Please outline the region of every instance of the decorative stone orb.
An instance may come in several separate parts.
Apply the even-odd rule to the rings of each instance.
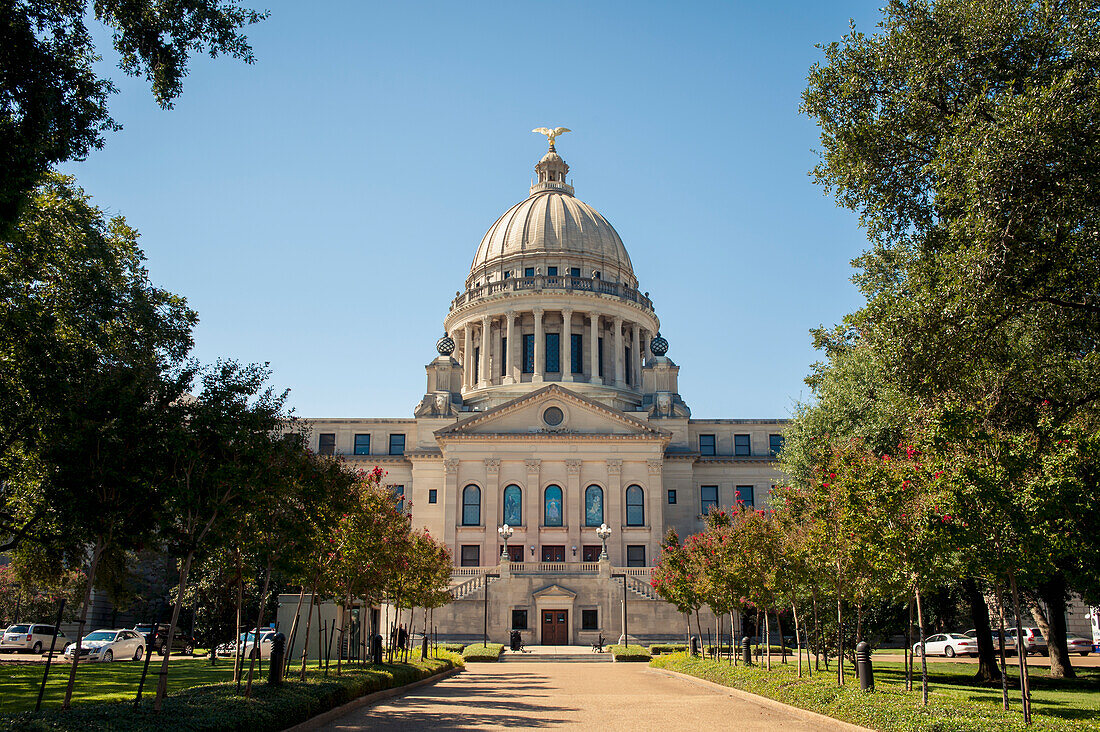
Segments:
[[[659,331],[650,343],[650,351],[656,356],[663,356],[667,353],[669,342],[661,336]]]
[[[449,335],[446,334],[437,341],[436,346],[438,353],[443,356],[450,356],[455,350],[456,346],[454,340]]]

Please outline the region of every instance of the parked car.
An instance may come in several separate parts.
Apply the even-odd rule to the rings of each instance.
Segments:
[[[1006,655],[1014,655],[1016,651],[1016,639],[1015,635],[1010,635],[1006,632],[1004,647]],[[999,635],[999,629],[993,629],[991,632],[994,651],[995,654],[999,653],[1000,646]],[[969,629],[963,634],[968,637],[976,640],[976,629]]]
[[[38,655],[49,650],[54,636],[54,626],[39,624],[18,624],[9,626],[0,637],[0,651],[27,652]],[[53,646],[54,650],[62,649],[70,641],[60,629]]]
[[[270,628],[260,630],[259,652],[257,658],[270,659],[273,639],[276,631]],[[241,646],[241,653],[243,657],[256,656],[255,631],[249,631],[240,634],[239,639]],[[232,640],[217,647],[216,652],[218,656],[233,656],[236,651],[236,644]]]
[[[173,653],[179,652],[185,655],[193,655],[196,644],[194,638],[181,629],[177,627],[173,637],[172,649]],[[169,629],[169,624],[163,623],[158,625],[152,643],[152,649],[158,654],[163,656]],[[137,624],[132,630],[145,637],[153,633],[153,623]]]
[[[1068,649],[1070,653],[1078,653],[1082,656],[1087,656],[1093,649],[1092,641],[1079,635],[1072,633],[1067,633],[1066,639]]]
[[[145,637],[130,629],[108,630],[104,629],[95,631],[85,636],[81,642],[80,657],[93,661],[99,661],[110,662],[116,659],[141,661],[145,647]],[[66,647],[63,655],[68,659],[72,660],[77,644],[73,642]]]
[[[958,655],[969,655],[976,656],[978,652],[977,641],[960,633],[948,633],[944,634],[936,634],[925,639],[925,648],[928,655],[943,655],[947,657],[954,657]],[[916,643],[913,647],[913,653],[919,656],[921,652],[921,643]]]
[[[1028,655],[1038,653],[1048,655],[1048,648],[1047,641],[1038,628],[1030,627],[1021,628],[1023,636],[1023,652]],[[1010,635],[1016,638],[1017,632],[1017,628],[1012,628],[1006,631]]]

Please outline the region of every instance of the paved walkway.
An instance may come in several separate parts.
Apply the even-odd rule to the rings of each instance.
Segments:
[[[407,695],[354,711],[321,729],[332,732],[358,730],[445,730],[584,727],[605,730],[634,730],[721,729],[751,732],[767,730],[822,730],[822,724],[731,697],[724,693],[651,670],[644,664],[529,663],[513,662],[504,664],[470,663],[466,671],[441,682],[415,690]]]

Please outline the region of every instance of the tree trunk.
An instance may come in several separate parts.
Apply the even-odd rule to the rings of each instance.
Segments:
[[[800,632],[796,606],[793,600],[791,604],[792,610],[792,618],[794,625],[796,644],[796,650],[798,658],[797,667],[798,665],[798,677],[802,678],[802,656],[801,652],[802,648],[801,641],[801,636]]]
[[[906,628],[905,653],[904,658],[906,678],[906,691],[912,691],[912,667],[913,663],[912,652],[912,636],[913,614],[913,607],[912,598],[910,597],[908,603],[908,622]]]
[[[169,624],[169,628],[164,647],[164,651],[154,704],[154,710],[158,712],[162,710],[163,700],[167,693],[167,678],[174,634],[182,606],[188,577],[194,555],[193,549],[187,555],[180,573],[178,592]]]
[[[736,666],[737,658],[737,654],[734,645],[735,629],[735,618],[733,610],[729,611],[730,621],[730,653],[729,662]]]
[[[838,633],[838,685],[844,686],[845,681],[844,675],[843,632],[843,625],[842,602],[839,585],[838,584],[837,609]]]
[[[686,642],[685,646],[686,650],[690,651],[690,640],[691,636],[690,625],[690,613],[683,613],[685,624],[686,633],[685,638]]]
[[[1031,718],[1030,689],[1026,657],[1026,648],[1024,644],[1022,627],[1023,621],[1018,589],[1014,571],[1009,576],[1010,586],[1017,622],[1017,655],[1020,674],[1021,700],[1025,724],[1030,724]]]
[[[764,610],[765,636],[765,649],[766,667],[769,672],[771,671],[771,654],[770,631],[770,622],[767,607]]]
[[[786,665],[787,661],[787,657],[786,650],[783,627],[779,607],[775,611],[777,623],[777,628],[780,640],[781,652],[781,663]]]
[[[1005,711],[1009,711],[1008,679],[1007,675],[1005,646],[1006,636],[1005,616],[1002,587],[998,578],[995,582],[996,592],[996,601],[998,606],[999,624],[999,651],[1002,694],[1002,706]]]
[[[990,619],[988,609],[984,596],[980,591],[976,581],[972,578],[967,578],[962,581],[962,586],[970,607],[971,618],[975,628],[978,650],[979,663],[975,679],[981,682],[990,683],[999,680],[1000,672],[996,664],[995,650],[992,639]]]
[[[819,671],[820,667],[821,653],[823,649],[823,642],[819,620],[818,612],[817,591],[816,585],[812,585],[813,620],[815,632],[814,633],[815,640],[814,663],[815,671]],[[828,671],[828,659],[826,654],[825,662],[826,666],[826,671]]]
[[[311,589],[311,599],[309,609],[307,613],[307,621],[305,629],[304,640],[301,659],[301,668],[299,678],[304,681],[306,669],[308,653],[309,634],[310,632],[314,606],[317,605],[316,584],[316,578],[315,582]],[[318,608],[318,615],[320,618],[320,612]]]
[[[928,700],[928,682],[926,653],[922,607],[921,599],[919,588],[914,587],[914,594],[917,610],[917,621],[919,641],[921,651],[920,655],[922,663],[922,704],[927,706]]]
[[[305,592],[305,587],[302,583],[294,615],[290,632],[287,638],[287,645],[285,651],[285,656],[283,666],[283,674],[284,676],[289,667],[292,657],[293,646],[295,642],[300,614]]]
[[[249,652],[249,668],[245,694],[246,698],[250,698],[251,690],[256,663],[260,658],[261,654],[260,633],[271,575],[272,559],[269,557],[266,567],[264,584],[260,596],[253,645],[254,652]]]
[[[234,674],[233,678],[236,684],[236,692],[240,694],[240,686],[242,675],[242,658],[241,653],[242,649],[243,617],[243,569],[239,548],[236,552],[237,564],[237,596],[236,619],[236,628],[234,648]]]
[[[695,615],[699,640],[700,646],[703,642],[703,637],[701,628],[701,624],[698,606],[695,610]],[[624,635],[624,639],[627,645],[630,645],[628,640]],[[705,658],[705,647],[703,650],[703,655]]]
[[[104,548],[102,540],[97,539],[89,562],[87,576],[87,584],[85,589],[75,646],[64,699],[61,709],[69,709],[80,656],[81,645],[91,599],[92,590],[96,573]]]
[[[1076,673],[1072,666],[1066,640],[1066,581],[1061,572],[1057,572],[1038,586],[1040,596],[1047,607],[1047,627],[1039,626],[1047,639],[1051,678],[1076,678]],[[1037,623],[1041,617],[1033,610]]]

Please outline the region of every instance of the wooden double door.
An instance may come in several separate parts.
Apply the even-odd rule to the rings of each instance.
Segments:
[[[541,610],[541,645],[567,645],[569,641],[568,626],[568,610]]]

